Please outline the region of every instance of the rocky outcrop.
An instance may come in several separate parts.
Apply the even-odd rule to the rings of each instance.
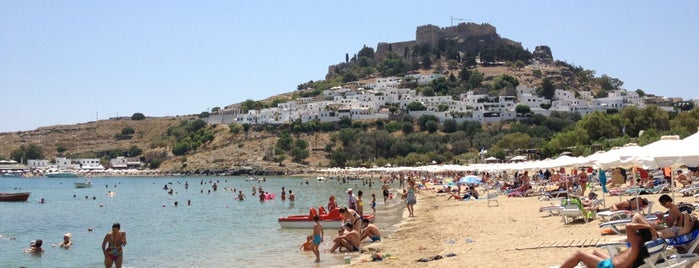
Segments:
[[[552,53],[550,48],[549,47],[545,45],[541,45],[536,47],[532,55],[532,57],[535,62],[542,63],[552,63],[553,61]]]

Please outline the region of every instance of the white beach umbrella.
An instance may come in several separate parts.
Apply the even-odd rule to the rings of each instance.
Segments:
[[[646,168],[655,168],[673,166],[681,158],[677,156],[677,146],[680,146],[681,142],[678,135],[670,135],[666,136],[662,136],[660,140],[657,141],[642,147],[642,150],[639,155],[632,160],[637,165]]]

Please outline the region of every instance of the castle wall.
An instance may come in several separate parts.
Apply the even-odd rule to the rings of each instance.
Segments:
[[[404,56],[407,50],[409,50],[412,46],[416,45],[416,41],[406,41],[402,42],[389,43],[383,42],[377,44],[377,48],[375,54],[376,58],[380,59],[388,55],[389,50],[389,46],[391,47],[392,51],[400,57]],[[409,54],[408,57],[409,59]]]

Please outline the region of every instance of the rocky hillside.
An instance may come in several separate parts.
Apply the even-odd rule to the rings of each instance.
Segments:
[[[214,140],[185,156],[174,156],[171,151],[172,140],[167,135],[168,128],[179,125],[181,121],[195,119],[191,116],[150,118],[136,121],[127,119],[115,120],[104,120],[80,124],[43,127],[30,131],[0,133],[0,159],[9,159],[12,151],[23,145],[35,144],[41,148],[45,158],[51,160],[59,155],[74,158],[88,158],[99,157],[109,151],[116,150],[125,151],[134,145],[143,150],[142,158],[148,161],[155,156],[165,156],[159,170],[169,172],[207,172],[258,173],[265,171],[276,173],[297,173],[312,167],[327,166],[327,162],[322,151],[312,151],[307,161],[310,166],[298,165],[285,160],[284,167],[275,162],[263,161],[263,156],[270,153],[277,137],[265,132],[250,131],[246,138],[244,134],[231,134],[227,125],[212,126],[215,130]],[[321,148],[328,140],[328,134],[317,134],[311,137],[302,135],[300,138],[307,140],[313,149],[316,145]],[[133,128],[135,132],[130,139],[118,139],[114,136],[118,134],[125,128]],[[108,161],[104,158],[102,163],[106,165]],[[65,151],[59,152],[62,147]]]

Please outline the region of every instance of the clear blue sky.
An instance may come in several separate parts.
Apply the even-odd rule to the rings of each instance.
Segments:
[[[531,51],[539,44],[551,46],[554,57],[622,80],[627,90],[642,89],[648,93],[664,96],[691,98],[699,97],[699,1],[478,1],[141,1],[0,1],[0,132],[30,130],[43,126],[80,123],[117,116],[129,116],[136,112],[151,116],[194,114],[250,99],[259,100],[274,95],[295,90],[297,85],[307,81],[323,79],[329,65],[344,61],[345,53],[354,54],[365,44],[374,48],[379,41],[392,42],[414,40],[416,26],[430,23],[441,27],[450,26],[450,15],[478,23],[491,23],[501,36],[520,42]]]

